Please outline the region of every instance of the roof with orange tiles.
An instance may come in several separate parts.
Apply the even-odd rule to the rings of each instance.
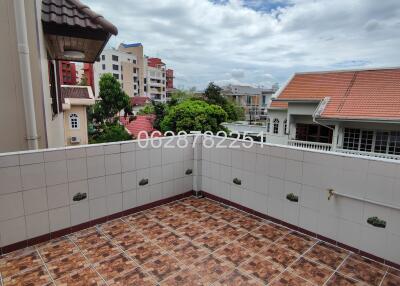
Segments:
[[[125,127],[131,135],[138,139],[144,139],[149,138],[153,133],[153,138],[162,136],[160,132],[155,132],[159,130],[157,130],[153,127],[153,123],[155,118],[154,116],[136,116],[136,119],[130,122],[129,123],[129,118],[120,117],[120,121]],[[146,132],[147,134],[149,136],[146,136]]]
[[[131,98],[131,105],[134,106],[143,106],[151,102],[151,99],[149,97],[141,96],[135,96]]]
[[[388,68],[386,69],[364,70],[303,73],[296,74],[271,104],[271,108],[282,107],[288,102],[295,101],[309,101],[322,100],[328,97],[328,102],[321,114],[321,118],[354,119],[398,120],[400,120],[400,68]]]
[[[276,109],[287,109],[288,107],[288,102],[284,101],[280,101],[272,100],[270,105],[269,108]]]

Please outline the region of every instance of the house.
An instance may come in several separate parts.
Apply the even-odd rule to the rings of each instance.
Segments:
[[[269,142],[311,148],[385,157],[398,158],[400,154],[400,68],[383,68],[379,69],[299,73],[295,74],[289,81],[277,94],[268,107],[267,129]]]
[[[151,137],[153,138],[157,138],[162,136],[160,132],[152,126],[155,119],[155,117],[151,115],[139,115],[132,121],[131,122],[128,118],[120,117],[120,121],[124,126],[128,133],[134,137],[132,138],[139,139],[146,139]]]
[[[138,96],[134,96],[136,97],[131,98],[132,113],[136,115],[138,111],[145,107],[146,105],[151,104],[151,102],[150,98],[143,96],[144,97]]]
[[[88,144],[87,110],[86,110],[88,106],[96,104],[92,90],[90,86],[72,86],[62,85],[61,89],[63,104],[62,104],[64,119],[64,134],[65,146],[71,145]]]
[[[30,1],[16,0],[2,0],[0,11],[2,22],[0,26],[0,35],[3,40],[0,44],[2,55],[0,62],[0,85],[2,90],[0,94],[0,133],[3,137],[0,141],[0,152],[4,152],[31,149],[60,147],[65,145],[64,115],[60,77],[60,61],[93,63],[100,54],[111,36],[118,33],[117,28],[78,0],[34,0]]]

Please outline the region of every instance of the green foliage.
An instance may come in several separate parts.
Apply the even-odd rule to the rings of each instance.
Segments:
[[[87,86],[88,84],[88,80],[85,74],[83,74],[81,79],[79,83],[80,86]]]
[[[186,100],[170,108],[168,112],[161,122],[160,127],[162,132],[171,131],[175,132],[184,131],[188,132],[193,131],[210,131],[214,133],[226,129],[220,124],[227,120],[227,114],[220,106],[207,103],[201,100]]]
[[[181,90],[177,90],[172,93],[170,101],[169,100],[168,105],[169,107],[174,106],[183,101],[193,98],[193,94],[194,93]]]
[[[130,107],[130,99],[128,95],[123,91],[120,84],[116,78],[111,74],[108,73],[101,76],[99,84],[100,89],[99,96],[102,99],[96,103],[93,109],[93,116],[96,122],[100,123],[105,121],[110,122],[117,115],[119,111],[124,110],[128,110]]]
[[[89,144],[103,143],[121,141],[130,140],[133,138],[127,132],[124,127],[117,122],[112,122],[114,123],[105,123],[100,126],[94,130],[91,131],[93,132],[89,137]]]
[[[152,105],[154,109],[154,113],[156,117],[154,121],[153,126],[155,129],[160,130],[161,128],[161,122],[164,118],[168,112],[168,106],[165,104],[160,102],[152,101]]]
[[[244,120],[245,118],[245,111],[243,107],[239,106],[236,102],[229,100],[227,100],[226,104],[221,107],[227,112],[228,116],[228,121],[237,121]]]
[[[155,113],[153,105],[146,105],[145,107],[139,110],[137,114],[140,115],[150,115]]]

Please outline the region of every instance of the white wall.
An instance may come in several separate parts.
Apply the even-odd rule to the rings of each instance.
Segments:
[[[394,204],[400,207],[400,166],[399,162],[360,158],[332,153],[321,153],[282,146],[277,146],[256,144],[253,148],[226,149],[202,148],[202,187],[205,191],[270,216],[375,255],[400,264],[400,211],[346,198],[334,198],[329,201],[327,189],[332,188],[339,192],[384,203]],[[387,227],[383,229],[374,227],[365,222],[371,216],[376,216],[387,221]],[[290,192],[299,196],[299,203],[289,202],[286,197]],[[242,180],[242,186],[233,185],[234,177]]]
[[[184,193],[193,189],[193,175],[185,175],[186,169],[193,169],[194,152],[190,145],[186,149],[153,148],[141,149],[135,140],[131,142],[107,144],[33,152],[12,153],[0,155],[0,247],[4,246],[66,228],[152,202]],[[87,193],[89,198],[75,203],[72,199],[77,192]],[[144,178],[148,178],[150,183],[146,186],[139,186],[138,182]],[[167,139],[161,141],[166,144]],[[170,145],[177,145],[174,141]]]

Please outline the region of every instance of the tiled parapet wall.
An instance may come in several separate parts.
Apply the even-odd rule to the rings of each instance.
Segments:
[[[349,156],[343,154],[320,152],[282,146],[277,146],[255,143],[251,149],[245,148],[238,142],[239,148],[202,148],[202,189],[211,194],[311,232],[395,263],[400,264],[400,211],[382,206],[342,197],[334,197],[328,200],[328,189],[361,198],[393,205],[400,207],[400,162],[387,160]],[[368,218],[375,216],[387,222],[386,228],[377,228],[367,223]],[[288,193],[298,197],[298,203],[287,199]],[[223,145],[230,145],[233,140],[227,139]],[[236,178],[240,180],[241,186],[232,181]],[[214,137],[216,141],[221,140]]]
[[[97,145],[30,152],[23,152],[4,154],[0,155],[0,247],[8,246],[20,242],[35,238],[112,215],[126,210],[171,197],[193,190],[193,177],[197,177],[197,170],[194,166],[194,150],[191,145],[193,137],[189,135],[187,148],[166,148],[165,144],[175,147],[177,138],[167,138],[161,139],[161,148],[154,148],[150,145],[146,148],[140,148],[138,141]],[[74,201],[74,196],[79,193],[87,195],[81,197],[81,201]],[[148,179],[148,184],[142,186],[138,183],[143,179]],[[193,169],[192,174],[186,174],[186,169]]]

